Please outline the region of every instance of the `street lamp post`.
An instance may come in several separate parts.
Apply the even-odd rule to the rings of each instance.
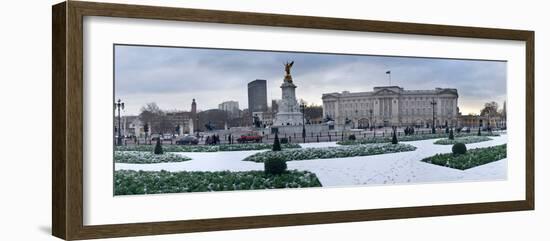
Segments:
[[[373,109],[369,109],[370,116],[370,120],[369,125],[370,129],[373,130]]]
[[[117,145],[120,146],[122,145],[122,141],[121,124],[121,112],[120,114],[121,109],[124,110],[124,104],[119,98],[118,100],[115,104],[114,102],[114,108],[117,109],[118,113],[118,130]]]
[[[196,127],[195,125],[193,126],[196,130],[196,133],[198,137],[199,135],[199,119],[198,114],[195,119]]]
[[[359,117],[358,116],[358,111],[359,110],[355,109],[355,115],[356,121]],[[353,128],[359,128],[354,124],[356,123],[351,123],[353,124],[352,127]]]
[[[432,134],[435,134],[436,130],[435,132],[435,106],[437,103],[434,99],[433,97],[432,100],[430,103],[432,106]]]
[[[300,106],[302,110],[302,114],[303,118],[302,127],[303,125],[302,134],[303,141],[304,143],[306,142],[306,138],[305,121],[305,110],[306,106],[303,102]]]

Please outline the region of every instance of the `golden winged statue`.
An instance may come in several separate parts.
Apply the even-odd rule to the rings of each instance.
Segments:
[[[294,61],[293,61],[289,63],[287,62],[284,64],[285,68],[286,75],[290,75],[290,71],[294,63]]]

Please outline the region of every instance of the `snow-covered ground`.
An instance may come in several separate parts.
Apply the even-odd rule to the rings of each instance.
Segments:
[[[414,151],[370,156],[328,159],[319,159],[287,162],[288,168],[311,171],[317,175],[323,186],[339,186],[408,183],[438,182],[461,181],[502,180],[506,179],[507,169],[507,160],[505,159],[469,169],[464,171],[421,162],[423,158],[440,153],[450,153],[452,145],[433,145],[434,139],[417,141],[405,142],[418,148]],[[161,170],[174,171],[218,171],[225,170],[234,171],[263,170],[263,163],[258,163],[246,161],[242,161],[245,157],[261,151],[233,151],[235,152],[191,153],[179,153],[192,158],[192,160],[183,162],[173,163],[145,164],[130,164],[116,163],[115,169],[157,171]],[[468,149],[498,145],[507,143],[507,135],[502,135],[498,137],[490,137],[494,140],[478,143],[467,144]],[[334,142],[326,142],[324,143],[312,143],[300,144],[304,147],[311,147],[318,148],[338,145]]]

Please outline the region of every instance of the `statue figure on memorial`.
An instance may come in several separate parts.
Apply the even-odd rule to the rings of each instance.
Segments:
[[[290,71],[294,63],[294,61],[293,61],[289,63],[288,62],[283,65],[285,65],[285,69],[286,75],[290,75]]]
[[[285,65],[284,63],[285,69],[286,74],[284,80],[290,83],[292,83],[292,78],[290,72],[291,69],[294,63],[294,61],[290,62],[286,62]]]

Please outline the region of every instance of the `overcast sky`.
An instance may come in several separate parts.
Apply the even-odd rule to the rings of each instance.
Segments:
[[[294,82],[298,87],[296,91],[297,98],[305,100],[309,103],[322,104],[321,95],[325,93],[347,91],[355,92],[364,91],[372,91],[373,86],[383,86],[390,85],[386,71],[391,70],[392,85],[397,85],[409,89],[458,88],[458,105],[463,114],[478,113],[485,102],[496,101],[501,105],[506,98],[506,62],[398,57],[282,52],[159,47],[116,45],[115,50],[115,99],[122,99],[126,106],[125,114],[129,115],[138,114],[141,107],[147,103],[154,102],[163,110],[190,110],[192,98],[196,98],[198,110],[215,109],[222,101],[237,100],[241,109],[247,108],[247,83],[256,79],[266,79],[268,84],[268,104],[274,99],[281,99],[280,85],[284,75],[284,61],[296,61],[291,72]]]

